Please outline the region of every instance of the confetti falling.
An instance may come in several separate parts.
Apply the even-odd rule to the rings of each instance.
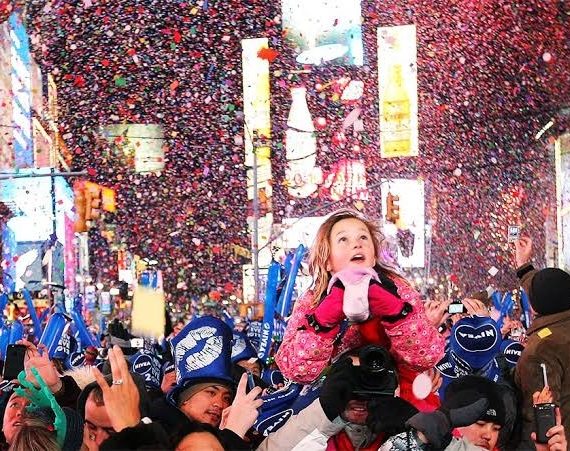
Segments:
[[[259,56],[271,62],[273,208],[276,223],[287,217],[299,217],[316,210],[321,214],[354,201],[348,199],[327,207],[332,198],[324,187],[306,200],[288,198],[285,180],[285,136],[291,86],[305,85],[311,117],[316,118],[317,164],[326,173],[342,158],[365,160],[370,198],[361,206],[368,215],[380,217],[380,179],[389,177],[420,178],[426,182],[426,219],[432,224],[431,273],[437,279],[455,276],[463,289],[470,292],[492,283],[503,289],[513,285],[512,254],[506,243],[506,226],[521,221],[540,249],[545,248],[545,222],[556,213],[551,137],[568,129],[568,117],[562,114],[570,96],[569,12],[563,2],[501,0],[497,2],[464,0],[451,3],[438,0],[362,2],[364,61],[363,66],[300,66],[281,26],[279,2],[222,2],[146,1],[133,4],[125,0],[71,2],[34,0],[28,3],[27,22],[36,61],[55,77],[58,88],[61,133],[74,156],[74,169],[90,168],[92,180],[117,189],[119,210],[105,227],[113,227],[116,239],[110,243],[96,228],[90,232],[95,277],[110,281],[116,278],[115,252],[121,245],[143,256],[157,258],[165,270],[165,288],[174,298],[184,301],[186,295],[222,292],[226,282],[241,283],[241,265],[247,261],[227,250],[232,243],[248,248],[246,178],[244,166],[240,39],[267,36],[271,46]],[[376,27],[416,23],[417,31],[420,157],[386,160],[379,157]],[[98,131],[101,126],[124,123],[161,124],[165,131],[165,167],[160,173],[138,174],[133,171],[133,157],[120,142],[103,139]],[[361,82],[362,95],[342,99],[349,82]],[[535,133],[553,116],[557,124],[540,140],[534,140]],[[500,270],[494,277],[487,272],[494,266]],[[546,263],[541,252],[537,263]]]

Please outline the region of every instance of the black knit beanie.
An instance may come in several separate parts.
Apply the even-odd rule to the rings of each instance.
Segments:
[[[546,268],[535,273],[532,279],[529,292],[529,299],[534,311],[541,315],[548,315],[562,312],[570,309],[570,274],[558,268]]]
[[[479,419],[485,421],[494,423],[502,426],[505,424],[506,414],[506,407],[498,384],[490,380],[480,376],[472,375],[466,375],[454,380],[447,386],[442,403],[442,406],[450,410],[467,406],[482,398],[486,398],[489,403],[487,410]]]

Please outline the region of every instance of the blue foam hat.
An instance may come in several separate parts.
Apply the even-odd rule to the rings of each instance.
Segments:
[[[167,394],[167,401],[176,406],[179,395],[192,385],[203,382],[219,382],[232,388],[236,387],[232,375],[232,369],[231,354],[233,334],[231,329],[221,320],[212,316],[203,316],[193,320],[182,329],[170,342],[175,365],[177,385]]]
[[[257,352],[255,348],[254,348],[246,334],[242,332],[234,331],[233,334],[233,344],[231,354],[231,360],[233,364],[239,361],[252,359],[253,358],[257,358]]]
[[[508,364],[510,368],[514,368],[516,365],[524,349],[524,345],[519,342],[514,340],[507,339],[502,342],[501,346],[500,351],[504,358],[504,361]]]
[[[476,316],[463,318],[454,324],[450,334],[449,349],[451,353],[462,361],[467,363],[473,370],[478,370],[486,366],[489,362],[493,360],[500,351],[502,341],[502,337],[497,324],[494,320],[488,317]]]
[[[160,388],[161,382],[161,363],[157,356],[153,353],[143,349],[130,356],[129,361],[131,364],[131,371],[140,375],[144,379],[146,387],[154,389]]]

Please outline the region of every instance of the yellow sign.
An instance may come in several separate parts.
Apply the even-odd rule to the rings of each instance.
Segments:
[[[379,99],[380,121],[380,149],[382,158],[418,156],[418,114],[416,46],[416,30],[415,25],[406,25],[391,27],[380,27],[377,32],[378,48]]]
[[[114,190],[106,187],[102,187],[102,192],[101,196],[102,202],[102,210],[113,213],[116,212],[116,194]]]

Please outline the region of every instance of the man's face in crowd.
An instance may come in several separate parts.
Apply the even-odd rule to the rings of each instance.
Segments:
[[[491,422],[479,421],[473,424],[459,429],[464,438],[468,439],[472,444],[488,450],[494,449],[497,443],[501,426]]]
[[[2,429],[8,444],[11,444],[16,434],[21,426],[21,422],[26,406],[30,403],[27,399],[19,396],[14,392],[10,397],[7,404],[4,416]]]
[[[344,411],[341,416],[344,420],[354,424],[365,425],[368,415],[368,402],[365,400],[351,400],[347,405]]]
[[[105,406],[101,401],[97,401],[92,392],[87,399],[85,407],[84,443],[90,451],[98,450],[101,443],[107,439],[114,431],[108,414]]]
[[[182,403],[179,407],[182,412],[190,419],[196,421],[209,424],[215,427],[219,426],[221,419],[222,411],[230,405],[232,396],[231,391],[226,386],[220,385],[213,385],[201,390]]]

